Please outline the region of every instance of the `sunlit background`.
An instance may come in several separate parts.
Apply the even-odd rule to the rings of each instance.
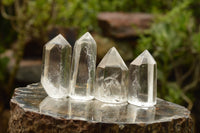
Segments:
[[[200,127],[196,126],[200,124],[200,28],[200,1],[196,0],[106,0],[1,0],[0,5],[1,14],[0,15],[0,120],[0,132],[4,133],[7,129],[9,117],[9,102],[15,87],[24,86],[31,83],[40,81],[42,50],[44,44],[55,36],[60,33],[65,37],[73,47],[75,40],[88,31],[92,34],[97,43],[98,49],[98,64],[105,54],[111,47],[115,46],[129,67],[130,62],[138,56],[143,50],[148,49],[157,61],[158,71],[158,97],[182,105],[191,110],[193,118],[196,124],[195,131],[200,133]]]

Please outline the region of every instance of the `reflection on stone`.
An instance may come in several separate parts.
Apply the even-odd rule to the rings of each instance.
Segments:
[[[127,115],[130,116],[127,120],[127,122],[135,122],[137,123],[142,122],[146,122],[146,123],[154,121],[155,119],[156,108],[154,106],[152,107],[148,107],[146,108],[133,105],[129,105],[127,109]]]
[[[85,101],[75,100],[70,98],[66,98],[58,99],[52,98],[48,96],[40,103],[39,108],[40,112],[43,113],[55,116],[61,116],[66,118],[75,119],[87,120],[92,119],[92,108],[93,100],[89,101]]]
[[[72,119],[88,120],[92,120],[93,111],[92,110],[93,100],[87,101],[76,100],[74,99],[69,98],[68,100],[69,102],[69,118]]]
[[[66,98],[58,99],[52,98],[48,96],[40,103],[39,108],[40,112],[43,113],[49,114],[55,116],[68,116],[69,109],[68,104],[69,100]]]
[[[115,104],[110,103],[106,103],[95,100],[94,105],[94,110],[93,117],[95,121],[103,122],[107,121],[105,122],[123,122],[123,117],[127,115],[125,115],[126,111],[127,103]]]
[[[165,101],[161,99],[157,99],[157,103],[155,107],[144,108],[129,104],[114,104],[104,103],[97,100],[85,101],[84,102],[68,98],[60,99],[55,99],[48,97],[43,89],[40,84],[34,84],[27,87],[17,88],[13,97],[12,101],[19,103],[23,108],[23,109],[41,113],[45,115],[55,117],[69,119],[73,119],[98,122],[105,123],[141,123],[139,122],[148,123],[153,123],[158,122],[171,121],[172,119],[176,119],[186,117],[186,114],[189,114],[189,111],[185,108],[181,106]]]

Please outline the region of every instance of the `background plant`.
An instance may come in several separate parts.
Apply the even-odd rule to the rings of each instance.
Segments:
[[[192,91],[198,88],[200,81],[200,50],[199,52],[200,46],[200,32],[199,32],[192,15],[192,11],[189,7],[192,1],[185,1],[179,5],[169,12],[163,17],[163,16],[158,17],[158,20],[153,24],[151,29],[147,32],[148,36],[141,36],[136,49],[137,54],[145,49],[149,49],[157,61],[158,65],[158,92],[159,96],[167,100],[181,104],[187,103],[190,110],[193,104],[193,99],[194,97]]]

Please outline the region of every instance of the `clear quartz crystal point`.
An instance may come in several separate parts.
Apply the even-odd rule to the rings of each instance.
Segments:
[[[61,98],[66,97],[69,95],[70,85],[70,79],[71,61],[71,57],[72,49],[70,45],[60,33],[59,35],[58,35],[54,38],[44,45],[43,52],[43,62],[41,78],[41,83],[48,95],[53,98]]]
[[[97,68],[96,77],[96,85],[95,98],[103,102],[114,103],[120,103],[127,102],[127,75],[128,69],[126,65],[116,49],[114,47],[110,49],[104,57],[99,64]]]
[[[76,41],[73,51],[72,65],[72,69],[71,86],[70,97],[76,99],[89,100],[94,98],[93,93],[95,79],[96,59],[96,54],[97,48],[96,43],[92,36],[91,36],[89,32],[86,32],[81,38]]]
[[[128,95],[128,102],[135,105],[140,106],[145,106],[147,107],[152,106],[156,104],[157,88],[157,67],[156,62],[149,52],[146,50],[138,56],[135,60],[131,62],[129,69],[129,76]]]

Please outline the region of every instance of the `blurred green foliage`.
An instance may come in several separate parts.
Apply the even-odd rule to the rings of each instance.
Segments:
[[[6,79],[5,76],[7,73],[6,69],[7,71],[7,67],[9,60],[7,57],[0,57],[0,84],[1,86],[4,85]],[[0,54],[2,54],[5,50],[0,44]]]
[[[189,7],[191,3],[191,0],[186,0],[177,6],[169,12],[164,16],[160,16],[152,26],[152,28],[147,32],[148,36],[141,36],[141,38],[138,42],[138,44],[135,52],[138,54],[145,49],[150,50],[156,60],[158,64],[158,82],[159,80],[158,92],[159,96],[167,100],[181,104],[185,101],[189,104],[189,107],[192,107],[192,99],[193,97],[191,92],[196,89],[198,89],[198,85],[200,82],[200,50],[199,52],[200,46],[200,35],[199,28],[195,23],[194,18],[192,15],[192,11]]]
[[[127,0],[120,1],[116,0],[69,0],[65,1],[61,0],[47,0],[49,1],[43,0],[22,0],[20,3],[16,1],[12,0],[3,0],[2,2],[7,8],[11,7],[15,4],[14,12],[10,13],[17,17],[18,26],[19,28],[19,24],[23,24],[20,29],[28,30],[30,34],[30,32],[28,28],[32,27],[34,31],[32,34],[36,36],[41,35],[41,33],[45,32],[47,28],[51,25],[58,25],[66,27],[78,27],[80,30],[80,34],[81,34],[89,30],[94,30],[98,31],[97,20],[97,14],[102,11],[112,11],[139,12],[162,13],[166,12],[179,3],[184,0],[176,0],[168,1],[156,0],[152,1],[142,0],[133,0],[135,1]]]
[[[158,0],[151,1],[143,0],[124,0],[122,1],[114,0],[69,0],[65,1],[61,0],[21,0],[2,0],[2,4],[11,15],[16,16],[13,22],[17,24],[18,30],[22,29],[26,31],[33,36],[36,37],[40,36],[45,33],[50,26],[55,25],[67,27],[78,27],[81,34],[89,30],[99,31],[97,24],[97,13],[104,11],[112,11],[135,12],[147,12],[156,14],[161,13],[166,13],[178,4],[183,2],[185,0],[172,0],[168,1]],[[10,12],[9,8],[12,8]]]
[[[4,53],[6,49],[6,47],[7,49],[9,45],[7,44],[11,44],[9,43],[13,42],[13,38],[15,38],[14,33],[14,31],[10,29],[11,30],[7,30],[7,26],[10,24],[8,24],[9,22],[5,20],[6,21],[0,21],[0,39],[1,37],[0,46],[0,55]],[[6,73],[7,75],[6,70],[7,66],[9,61],[7,57],[2,56],[2,57],[0,56],[0,85],[2,86],[4,83],[6,79],[5,78]],[[1,15],[0,18],[1,19],[2,19]]]

